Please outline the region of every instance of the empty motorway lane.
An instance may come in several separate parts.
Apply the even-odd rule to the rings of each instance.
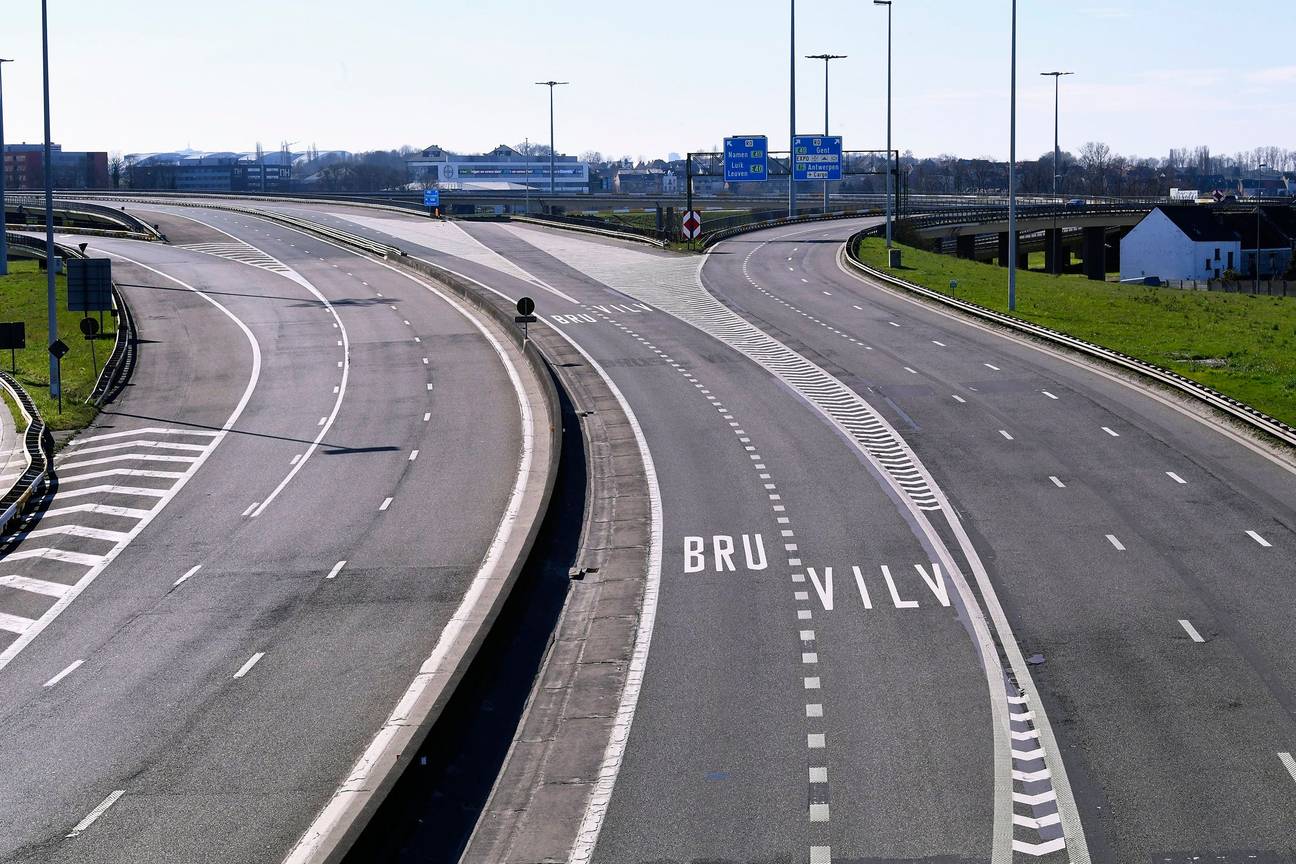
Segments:
[[[266,861],[286,855],[410,684],[491,546],[522,469],[522,418],[511,375],[530,375],[505,339],[494,339],[426,287],[373,262],[298,235],[270,237],[248,224],[213,227],[171,217],[173,247],[91,238],[91,254],[113,255],[117,279],[135,312],[141,337],[138,371],[126,393],[57,457],[59,484],[40,517],[9,538],[0,557],[0,720],[6,731],[0,759],[0,859],[16,861]]]

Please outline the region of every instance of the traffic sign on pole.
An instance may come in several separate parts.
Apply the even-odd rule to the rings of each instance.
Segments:
[[[423,195],[423,205],[426,207],[440,207],[439,189],[434,188],[432,189],[425,189]]]
[[[762,135],[749,136],[725,137],[724,142],[724,179],[726,183],[739,182],[762,182],[768,180],[768,156],[767,137]]]
[[[793,179],[797,181],[812,180],[838,181],[842,179],[842,136],[795,136],[793,147]]]
[[[700,235],[702,226],[702,220],[701,216],[698,212],[690,210],[683,215],[682,222],[682,229],[685,239],[691,240],[696,238]]]

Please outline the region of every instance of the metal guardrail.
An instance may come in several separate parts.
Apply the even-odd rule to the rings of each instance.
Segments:
[[[88,202],[79,196],[56,196],[56,200],[63,204],[55,207],[55,215],[64,214],[65,222],[68,214],[81,214],[120,225],[126,234],[142,235],[153,240],[161,239],[161,233],[151,225],[121,209],[116,209],[102,205]],[[44,230],[44,197],[17,193],[6,193],[6,202],[15,201],[32,207],[31,213],[37,220],[30,227]],[[63,228],[76,228],[85,226],[72,226],[64,225]],[[110,229],[114,234],[116,229]]]
[[[637,239],[647,239],[663,243],[668,239],[669,232],[634,225],[624,221],[616,221],[587,216],[561,214],[509,214],[510,220],[523,221],[532,221],[559,225],[595,228],[602,232],[608,232],[623,235],[629,235]]]
[[[53,442],[45,423],[29,394],[9,373],[0,370],[0,385],[10,393],[27,423],[27,428],[24,434],[24,444],[28,464],[26,469],[13,485],[0,498],[0,533],[7,533],[10,526],[25,510],[33,497],[47,485],[52,468]]]
[[[137,333],[131,310],[117,286],[112,284],[112,293],[117,325],[116,340],[112,351],[85,403],[99,407],[112,400],[126,385],[134,371],[137,355]]]
[[[858,258],[859,240],[866,236],[878,236],[879,228],[870,228],[855,234],[847,241],[841,254],[848,265],[877,280],[946,306],[952,307],[972,316],[1103,361],[1161,384],[1203,403],[1290,447],[1296,447],[1296,428],[1266,414],[1251,406],[1180,374],[1112,349],[966,301],[951,297],[876,269]]]
[[[864,210],[839,212],[827,214],[819,213],[799,215],[795,217],[780,217],[757,221],[748,222],[701,235],[701,242],[704,249],[737,235],[744,233],[780,226],[854,218],[860,218],[880,215],[874,207]]]

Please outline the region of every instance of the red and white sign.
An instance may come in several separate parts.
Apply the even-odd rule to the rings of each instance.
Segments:
[[[695,239],[701,234],[702,220],[700,214],[696,211],[687,211],[682,218],[682,225],[683,233],[686,239]]]

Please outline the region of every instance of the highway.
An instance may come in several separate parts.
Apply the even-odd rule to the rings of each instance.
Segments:
[[[967,533],[956,564],[983,563],[988,582],[973,581],[970,608],[1001,605],[1009,639],[1030,670],[1009,713],[1009,750],[1035,758],[995,750],[998,732],[975,631],[948,581],[949,608],[931,585],[933,546],[879,474],[807,398],[716,339],[730,325],[708,307],[688,308],[693,265],[645,249],[516,225],[465,225],[463,231],[508,260],[498,261],[439,224],[328,207],[334,219],[501,286],[538,292],[504,271],[516,266],[582,304],[539,292],[541,311],[591,353],[623,390],[643,425],[662,488],[664,532],[661,597],[638,711],[594,860],[781,859],[885,860],[947,856],[976,860],[1291,860],[1296,827],[1292,813],[1293,691],[1290,630],[1294,484],[1292,469],[1164,397],[891,294],[842,271],[837,249],[864,220],[772,229],[723,243],[706,258],[700,279],[728,308],[847,385],[901,435]],[[769,567],[750,567],[742,536],[761,537]],[[1068,809],[1082,825],[1062,835]],[[958,547],[947,524],[939,537]]]
[[[1291,629],[1296,478],[1291,465],[1163,395],[879,288],[840,266],[840,244],[872,219],[790,226],[739,236],[696,258],[519,223],[447,223],[336,204],[260,203],[390,243],[512,298],[533,295],[539,316],[578,345],[621,392],[638,422],[661,495],[659,595],[646,624],[652,642],[637,680],[629,736],[616,747],[610,801],[575,802],[563,818],[600,826],[577,840],[571,860],[1018,861],[1291,861],[1295,856],[1296,728]],[[360,271],[289,230],[233,214],[149,204],[178,225],[191,216],[269,249],[320,285]],[[383,699],[367,715],[358,707],[329,734],[356,742],[381,722]],[[245,677],[266,676],[262,699],[281,688],[268,652]],[[170,238],[190,256],[215,239],[189,223],[192,236]],[[283,847],[293,832],[253,820],[248,831]],[[303,760],[313,730],[301,730],[282,760]],[[258,708],[268,729],[292,712],[279,702]],[[213,765],[231,772],[232,751],[203,746]],[[172,548],[167,559],[138,565],[183,572]],[[260,547],[301,537],[287,525]],[[78,842],[124,824],[107,817]],[[199,804],[186,800],[175,811],[191,819]],[[98,789],[69,809],[94,807]],[[176,756],[167,778],[187,776]],[[220,702],[237,691],[220,679]],[[221,674],[239,658],[226,651]]]
[[[0,861],[86,862],[263,861],[285,857],[366,749],[439,641],[442,630],[512,524],[501,520],[547,457],[531,453],[532,422],[544,422],[536,383],[513,344],[422,284],[380,263],[258,220],[209,211],[198,220],[157,212],[174,246],[90,238],[90,254],[113,256],[116,279],[134,309],[141,340],[137,371],[125,394],[57,456],[58,485],[36,517],[0,548],[0,774]]]

